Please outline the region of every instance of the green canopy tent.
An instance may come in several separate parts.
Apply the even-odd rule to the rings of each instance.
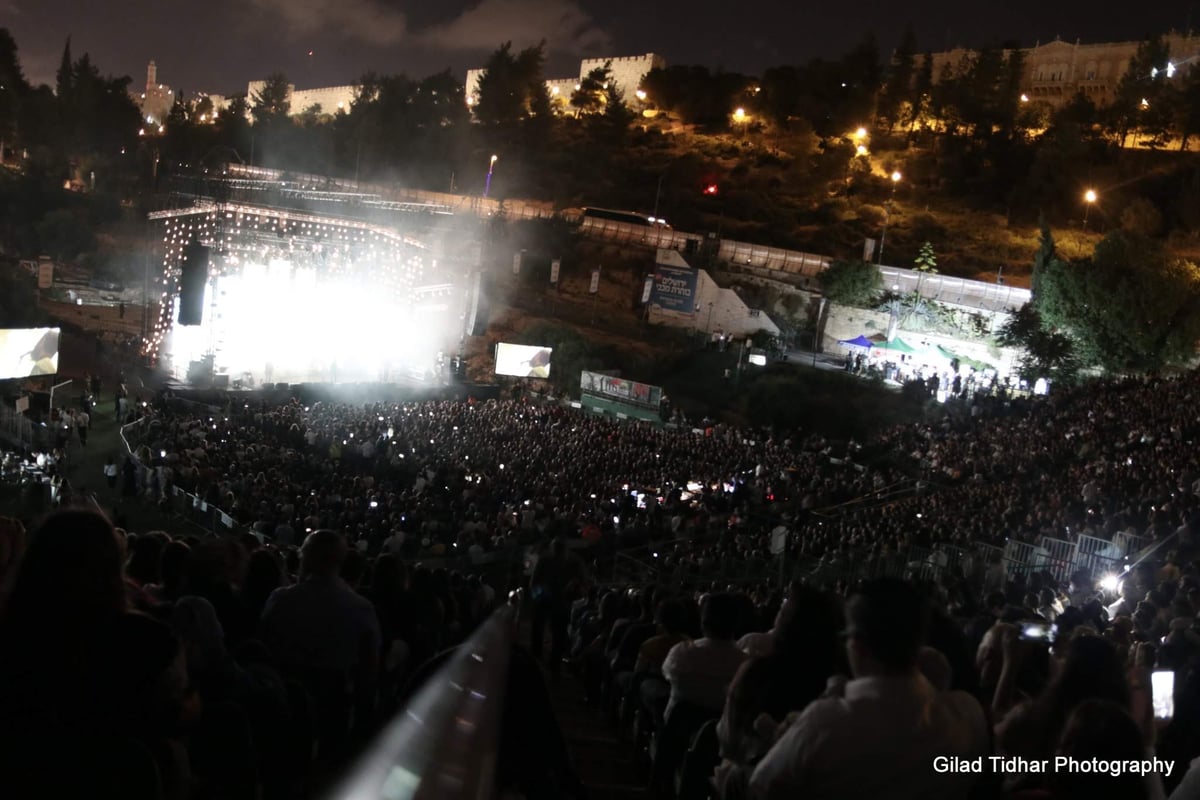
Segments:
[[[938,344],[935,349],[941,355],[948,360],[953,360],[957,359],[959,363],[978,370],[994,369],[994,365],[956,353]]]
[[[881,350],[909,355],[916,354],[916,350],[899,338],[895,338],[889,342],[885,340],[873,343],[873,349]]]

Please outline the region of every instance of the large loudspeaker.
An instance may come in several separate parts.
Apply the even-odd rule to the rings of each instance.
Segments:
[[[205,288],[208,276],[211,248],[193,241],[184,247],[181,271],[178,324],[184,326],[197,326],[202,323]]]
[[[480,336],[485,335],[488,327],[490,310],[487,294],[487,282],[483,280],[482,272],[476,271],[470,279],[470,292],[466,331],[469,336]]]

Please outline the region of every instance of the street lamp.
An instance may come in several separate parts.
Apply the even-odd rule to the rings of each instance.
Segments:
[[[900,172],[897,170],[891,174],[892,188],[887,204],[885,206],[885,218],[883,224],[877,258],[877,264],[882,264],[882,258],[886,235],[887,227],[890,220],[890,215],[896,188],[902,177]]]
[[[746,113],[743,107],[738,107],[733,113],[733,117],[734,121],[740,123],[744,121],[746,116]]]
[[[498,159],[497,155],[493,154],[490,159],[489,164],[489,168],[486,176],[485,185],[485,189],[483,195],[484,199],[488,197],[490,190],[490,186],[495,164]]]
[[[1086,232],[1088,224],[1088,217],[1091,206],[1097,201],[1097,193],[1092,189],[1087,189],[1084,195],[1085,205],[1085,215],[1083,221],[1083,228]]]
[[[858,127],[854,133],[854,137],[856,141],[860,141],[867,136],[867,130],[863,127]]]

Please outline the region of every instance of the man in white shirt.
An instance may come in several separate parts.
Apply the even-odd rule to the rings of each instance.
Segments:
[[[957,765],[980,757],[986,771],[991,750],[989,732],[984,712],[972,695],[957,691],[938,692],[918,670],[918,656],[925,633],[926,605],[912,586],[894,579],[871,580],[847,605],[847,654],[854,679],[845,684],[844,693],[816,700],[797,716],[756,768],[750,780],[752,796],[760,800],[787,798],[854,800],[886,797],[892,800],[932,800],[968,797],[982,776],[970,771],[946,771],[938,766],[946,759]]]
[[[693,641],[680,642],[671,649],[663,664],[662,671],[672,688],[665,716],[669,719],[674,709],[682,702],[718,713],[724,709],[727,690],[733,677],[747,656],[738,647],[734,639],[739,609],[733,595],[717,593],[708,597],[701,610],[701,623],[704,637]]]

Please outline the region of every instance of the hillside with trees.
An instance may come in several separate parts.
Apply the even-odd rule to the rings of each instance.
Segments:
[[[67,41],[54,87],[30,85],[23,75],[16,41],[0,29],[0,201],[0,252],[13,258],[49,254],[61,260],[111,264],[97,231],[121,219],[138,220],[154,205],[164,177],[234,162],[471,195],[481,194],[492,156],[497,158],[489,196],[547,201],[562,210],[586,205],[654,212],[678,229],[825,254],[850,267],[830,276],[829,292],[873,292],[869,271],[861,268],[864,239],[886,238],[885,263],[911,267],[928,247],[941,274],[1035,286],[1039,302],[1021,317],[1025,338],[1041,336],[1052,361],[1063,334],[1096,344],[1106,355],[1079,349],[1066,361],[1123,370],[1136,363],[1175,363],[1192,343],[1191,265],[1200,255],[1200,161],[1192,149],[1200,129],[1200,67],[1166,72],[1155,67],[1171,57],[1160,38],[1142,43],[1111,104],[1100,109],[1081,94],[1056,110],[1020,93],[1021,51],[999,41],[938,70],[910,32],[888,57],[870,35],[840,58],[779,65],[753,77],[685,64],[649,72],[639,87],[618,87],[607,66],[592,70],[568,96],[552,96],[545,83],[545,46],[517,50],[504,42],[489,56],[475,96],[447,71],[421,78],[365,72],[347,109],[290,108],[288,75],[274,73],[253,96],[234,96],[223,110],[206,97],[178,97],[161,128],[144,126],[127,77],[109,77],[85,54],[75,58]],[[1106,292],[1143,297],[1110,320],[1084,318]],[[1054,232],[1052,256],[1046,250],[1042,224]]]

